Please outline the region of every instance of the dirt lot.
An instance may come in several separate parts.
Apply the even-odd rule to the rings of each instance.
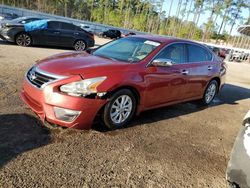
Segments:
[[[227,84],[214,103],[208,108],[201,108],[192,103],[181,104],[145,112],[134,119],[129,128],[109,132],[65,130],[59,129],[49,129],[43,126],[33,113],[26,107],[18,97],[23,77],[28,68],[37,60],[53,54],[66,51],[65,49],[56,49],[35,47],[25,48],[0,42],[0,187],[214,187],[226,187],[225,174],[226,167],[234,140],[241,125],[242,118],[250,108],[250,64],[228,63],[228,77]],[[97,39],[98,44],[105,42]]]

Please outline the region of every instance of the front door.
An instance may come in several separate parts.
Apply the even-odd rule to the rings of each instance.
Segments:
[[[172,44],[167,47],[160,52],[153,60],[160,59],[167,59],[172,61],[173,65],[166,67],[148,66],[147,71],[145,78],[147,85],[145,100],[146,102],[145,106],[149,108],[151,107],[168,103],[182,100],[185,96],[187,83],[187,65],[185,64],[186,60],[186,48],[184,44]]]

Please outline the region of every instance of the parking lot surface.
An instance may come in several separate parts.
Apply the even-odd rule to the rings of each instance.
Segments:
[[[18,96],[25,73],[36,61],[54,54],[69,51],[68,49],[61,49],[38,47],[21,47],[0,41],[0,187],[115,187],[226,187],[225,174],[227,164],[234,141],[242,122],[243,117],[250,108],[250,64],[228,63],[227,84],[211,106],[207,108],[200,107],[194,103],[186,103],[144,112],[133,120],[128,128],[106,132],[100,132],[95,130],[83,131],[57,128],[51,129],[43,126],[39,120],[23,103]],[[108,40],[96,38],[98,46]]]

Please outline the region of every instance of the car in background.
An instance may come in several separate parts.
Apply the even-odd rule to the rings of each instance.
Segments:
[[[73,24],[67,22],[50,20],[39,20],[35,21],[22,25],[23,24],[6,27],[1,31],[0,35],[2,35],[4,39],[10,42],[14,42],[20,46],[43,45],[51,46],[72,47],[76,50],[80,51],[85,50],[89,47],[93,47],[95,43],[94,35]]]
[[[226,56],[226,49],[213,46],[207,45],[209,49],[215,53],[216,55],[224,60]]]
[[[132,35],[136,35],[137,34],[133,32],[129,32],[125,34],[120,35],[122,36],[120,37],[127,37]]]
[[[232,61],[241,62],[241,59],[242,55],[244,52],[236,50],[233,50],[232,53],[232,55],[230,59]]]
[[[220,58],[225,59],[226,57],[226,55],[227,49],[223,48],[219,48],[219,57],[222,57]]]
[[[121,38],[121,31],[114,29],[110,29],[101,33],[100,34],[101,37],[114,39]]]
[[[17,25],[21,25],[35,21],[44,19],[45,18],[31,17],[20,17],[12,20],[4,21],[0,23],[0,29],[3,29],[5,27],[11,27]]]
[[[120,128],[127,125],[134,115],[146,110],[152,109],[188,101],[197,100],[204,105],[209,105],[224,85],[226,70],[225,64],[206,47],[197,43],[180,39],[146,35],[137,35],[115,40],[94,50],[90,54],[77,52],[65,53],[52,56],[40,61],[27,72],[20,95],[22,99],[41,119],[64,127],[80,129],[90,129],[95,118],[100,117],[102,122],[107,128],[112,129]]]
[[[0,15],[0,24],[2,21],[11,20],[19,17],[17,14],[13,13],[3,13],[1,14]]]
[[[237,137],[232,150],[231,155],[230,161],[229,161],[226,174],[226,178],[230,187],[235,188],[250,188],[250,110],[245,117],[243,123],[243,125],[240,130]]]

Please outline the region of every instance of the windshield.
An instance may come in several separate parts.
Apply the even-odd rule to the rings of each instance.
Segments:
[[[132,62],[136,62],[140,61],[146,57],[155,49],[160,45],[160,43],[145,39],[141,38],[132,37],[128,38],[125,38],[117,40],[116,40],[101,47],[94,52],[93,51],[93,55],[102,57],[116,60],[121,61]]]

